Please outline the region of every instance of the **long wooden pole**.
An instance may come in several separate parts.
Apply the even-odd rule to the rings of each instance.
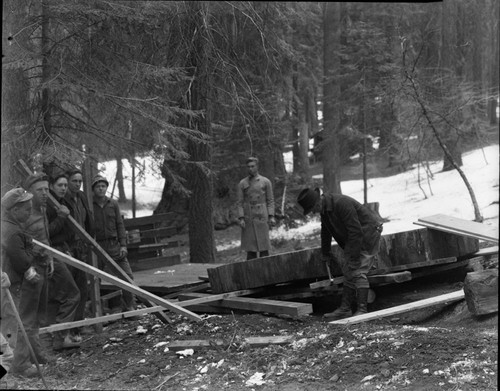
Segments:
[[[67,264],[100,278],[112,284],[135,294],[136,295],[156,304],[181,314],[195,321],[202,321],[201,317],[196,314],[151,293],[137,286],[112,275],[76,259],[67,254],[57,250],[33,238],[33,243],[39,246],[53,256]]]
[[[86,232],[84,228],[80,226],[72,216],[69,214],[67,218],[71,226],[81,238],[82,240],[91,245],[96,255],[112,266],[124,280],[131,284],[136,284],[123,270],[90,235]],[[15,167],[24,175],[28,176],[32,174],[32,172],[22,159],[16,162]],[[58,210],[61,206],[57,200],[49,193],[48,199],[49,203]],[[164,323],[171,323],[170,319],[162,312],[158,312],[154,314]],[[139,298],[147,307],[153,306],[149,301]]]
[[[49,390],[49,388],[46,382],[35,354],[32,347],[22,321],[18,312],[10,291],[7,289],[5,289],[5,292],[14,314],[19,326],[19,327],[28,347],[31,357],[35,364],[39,374],[46,389]]]

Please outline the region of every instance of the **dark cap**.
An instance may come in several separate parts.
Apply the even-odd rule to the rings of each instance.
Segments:
[[[41,172],[39,173],[33,174],[27,177],[23,183],[23,188],[27,190],[29,190],[32,185],[37,182],[42,181],[47,181],[49,180],[48,176],[45,173]]]
[[[303,214],[306,215],[312,210],[320,198],[320,192],[318,188],[313,190],[308,188],[301,190],[298,196],[297,201],[304,210]]]
[[[10,190],[2,197],[1,201],[1,205],[7,210],[9,210],[17,204],[28,201],[32,199],[33,195],[22,188],[15,188]]]
[[[104,182],[107,186],[109,186],[109,182],[106,179],[106,178],[101,175],[96,175],[93,180],[92,183],[91,188],[93,189],[96,184],[100,182]]]

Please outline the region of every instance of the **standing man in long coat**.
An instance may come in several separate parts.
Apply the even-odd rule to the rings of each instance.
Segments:
[[[258,173],[258,159],[255,157],[249,157],[246,162],[249,175],[241,180],[238,185],[237,192],[237,201],[239,224],[242,229],[241,242],[241,248],[247,252],[247,260],[269,255],[270,244],[269,233],[269,227],[275,225],[274,210],[274,199],[272,185],[269,179],[263,176]]]

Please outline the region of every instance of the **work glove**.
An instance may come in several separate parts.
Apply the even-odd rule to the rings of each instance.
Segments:
[[[335,261],[335,257],[334,257],[332,252],[327,253],[329,254],[321,254],[321,261],[325,263],[325,264],[329,264]]]
[[[123,246],[121,246],[119,252],[120,259],[121,258],[125,258],[128,254],[128,252],[127,247]]]

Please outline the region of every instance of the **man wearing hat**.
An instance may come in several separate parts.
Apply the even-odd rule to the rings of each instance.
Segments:
[[[271,183],[269,179],[259,174],[258,169],[258,159],[255,157],[249,157],[246,162],[248,173],[249,175],[240,181],[237,188],[237,205],[239,222],[241,229],[241,248],[247,252],[247,261],[254,258],[268,256],[270,247],[269,226],[275,225],[274,210],[274,197]]]
[[[297,200],[304,210],[304,216],[311,212],[320,213],[321,221],[321,252],[323,261],[327,263],[334,260],[331,248],[332,237],[344,251],[344,261],[341,266],[344,278],[342,298],[340,307],[334,311],[323,315],[327,318],[334,320],[345,318],[352,316],[351,305],[357,303],[357,310],[354,315],[359,315],[367,312],[367,308],[369,285],[367,274],[373,265],[379,250],[380,238],[382,230],[382,224],[379,218],[370,210],[351,197],[337,194],[326,194],[320,195],[320,190],[306,188],[300,192]]]
[[[99,244],[131,279],[133,279],[133,275],[127,258],[126,233],[120,209],[117,201],[107,197],[106,193],[109,183],[103,176],[97,175],[92,182],[93,198],[94,220],[96,239]],[[130,292],[126,290],[122,290],[122,294],[121,303],[118,302],[121,298],[113,298],[110,302],[111,313],[118,313],[124,311],[130,311],[135,309],[135,296]],[[111,267],[100,260],[100,268],[120,278],[122,277]]]
[[[10,290],[29,340],[37,359],[39,363],[47,363],[54,359],[43,352],[39,338],[39,323],[45,317],[47,298],[47,258],[40,253],[35,252],[31,236],[24,231],[23,226],[29,219],[32,213],[32,204],[33,194],[27,192],[21,188],[16,188],[7,192],[1,199],[2,212],[1,227],[1,239],[2,265],[11,283]],[[22,334],[17,332],[17,327],[10,330],[4,330],[8,322],[4,322],[2,313],[2,332],[9,340],[9,345],[14,346],[14,359],[12,363],[12,373],[30,377],[38,375],[37,369],[32,363],[28,345]],[[2,295],[2,309],[5,308],[3,293]],[[17,337],[14,344],[12,338],[17,333]]]

